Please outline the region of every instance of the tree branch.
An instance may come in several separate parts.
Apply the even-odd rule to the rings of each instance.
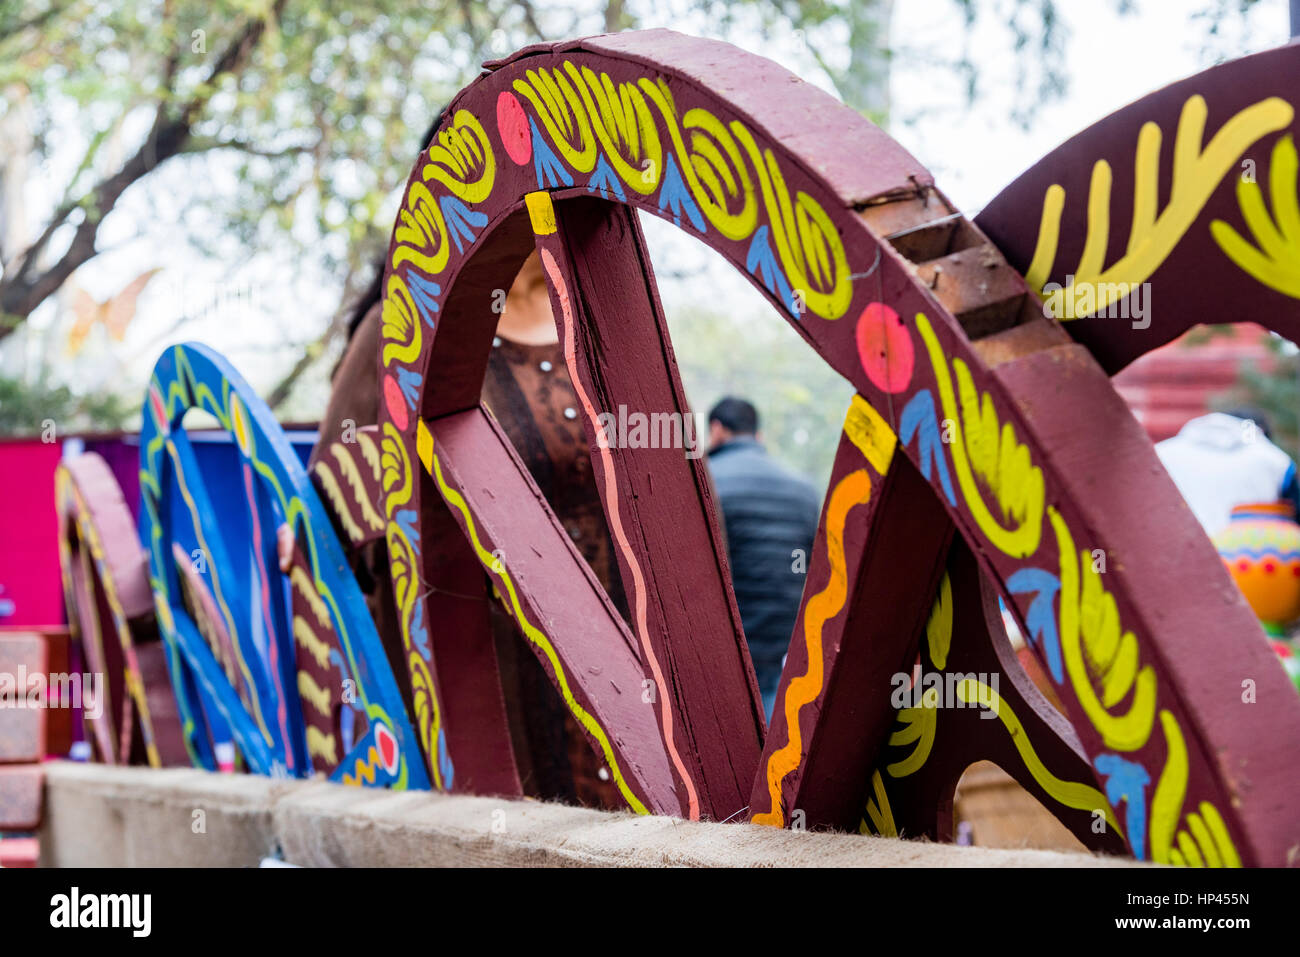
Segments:
[[[245,65],[262,36],[270,18],[278,18],[287,0],[276,0],[269,17],[250,22],[216,61],[205,80],[175,118],[169,118],[166,101],[159,103],[152,128],[139,149],[117,173],[101,181],[78,203],[60,208],[36,242],[15,261],[20,264],[13,274],[0,279],[0,312],[6,320],[0,327],[0,340],[7,336],[66,281],[76,269],[97,255],[95,245],[99,226],[127,188],[150,173],[162,163],[181,152],[190,136],[193,123],[214,92],[216,83],[227,74],[236,73]],[[56,263],[36,274],[39,258],[55,232],[78,206],[85,210],[85,216],[76,226],[70,245]]]

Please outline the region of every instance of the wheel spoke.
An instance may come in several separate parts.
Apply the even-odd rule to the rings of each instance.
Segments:
[[[537,192],[527,199],[556,320],[592,456],[593,469],[629,601],[632,629],[650,679],[670,760],[686,788],[688,816],[727,819],[746,806],[763,734],[761,705],[730,582],[705,464],[703,426],[688,410],[635,211],[586,196],[553,203],[549,193]]]
[[[648,682],[632,636],[521,463],[506,436],[485,410],[478,409],[419,423],[421,461],[482,568],[488,573],[508,611],[599,756],[603,757],[620,792],[635,811],[682,815],[686,804],[675,786],[648,691]]]
[[[1125,852],[1122,829],[1069,722],[1053,708],[1024,673],[1007,639],[993,590],[982,579],[970,548],[958,537],[951,547],[947,567],[920,649],[919,681],[896,711],[894,733],[876,758],[860,828],[868,832],[952,840],[954,791],[964,770],[975,760],[992,761],[1013,778],[1089,848],[1115,854]],[[892,821],[892,827],[879,827],[880,820]]]
[[[859,397],[854,397],[841,438],[808,571],[808,579],[778,692],[772,721],[751,800],[751,819],[763,825],[856,828],[864,805],[871,764],[895,717],[889,703],[892,676],[910,669],[952,533],[952,524],[927,482],[904,455],[895,455],[896,439],[888,424]]]

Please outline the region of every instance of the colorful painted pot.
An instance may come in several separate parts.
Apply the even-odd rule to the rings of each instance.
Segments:
[[[1288,626],[1300,618],[1300,526],[1296,523],[1294,506],[1288,502],[1243,504],[1233,508],[1230,523],[1213,536],[1213,541],[1233,578],[1270,635],[1282,635]]]

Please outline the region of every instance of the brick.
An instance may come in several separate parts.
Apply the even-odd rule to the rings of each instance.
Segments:
[[[34,831],[40,826],[42,815],[42,803],[44,772],[40,765],[11,765],[0,767],[0,831]]]

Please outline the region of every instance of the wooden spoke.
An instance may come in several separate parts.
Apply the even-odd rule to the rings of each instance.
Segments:
[[[896,681],[891,692],[895,721],[888,742],[879,752],[869,779],[860,828],[867,833],[922,836],[945,841],[953,839],[953,793],[964,770],[976,759],[997,763],[1086,845],[1095,850],[1118,854],[1124,851],[1123,825],[1109,805],[1123,790],[1108,798],[1094,784],[1096,776],[1071,726],[1036,689],[1016,659],[1005,632],[994,592],[983,583],[974,558],[962,539],[956,539],[920,645],[919,668],[912,686]],[[1141,826],[1138,814],[1128,820]]]
[[[498,425],[481,409],[435,419],[422,433],[420,460],[507,609],[609,771],[628,805],[637,811],[679,815],[685,812],[684,790],[674,780],[657,723],[650,682],[640,660],[634,639],[544,500]]]
[[[856,830],[865,806],[872,762],[886,739],[895,716],[889,702],[894,675],[910,671],[952,534],[952,523],[916,467],[896,450],[896,436],[879,414],[856,396],[847,415],[807,575],[807,579],[751,801],[751,820],[775,826],[831,827]]]
[[[687,407],[635,211],[586,196],[553,205],[548,192],[530,193],[527,202],[571,379],[575,384],[597,484],[628,596],[638,651],[653,686],[655,704],[670,760],[685,789],[688,816],[726,820],[746,807],[763,735],[762,706],[733,596],[704,463],[705,427]]]

